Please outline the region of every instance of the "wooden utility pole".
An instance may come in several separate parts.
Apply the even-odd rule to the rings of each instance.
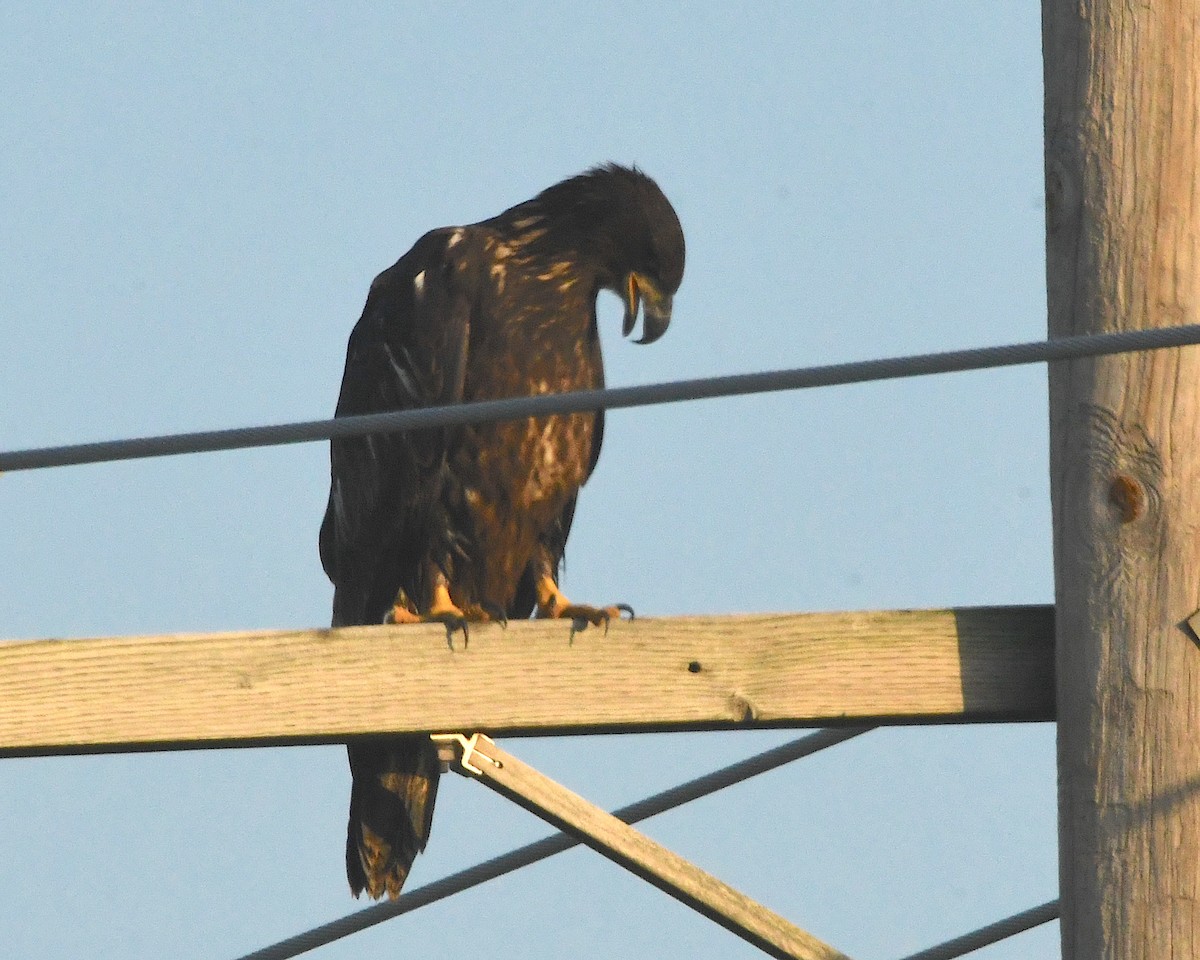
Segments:
[[[1053,364],[1049,373],[1057,631],[1062,939],[1066,960],[1153,960],[1200,956],[1200,643],[1186,622],[1200,604],[1200,350],[1194,347]],[[1200,308],[1200,0],[1043,0],[1049,333],[1051,337],[1195,323]]]

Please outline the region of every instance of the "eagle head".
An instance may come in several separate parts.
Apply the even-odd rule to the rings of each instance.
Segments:
[[[624,301],[623,335],[633,332],[640,306],[644,323],[639,344],[651,343],[660,338],[670,323],[673,298],[683,278],[685,255],[684,235],[676,212],[656,182],[636,168],[604,164],[549,188],[532,201],[558,229],[545,238],[547,245],[572,248],[596,278],[595,290],[609,289]]]
[[[624,301],[623,335],[628,336],[634,329],[640,304],[643,316],[642,337],[635,342],[642,344],[652,343],[664,334],[670,323],[674,295],[682,281],[685,258],[685,244],[681,225],[672,206],[656,183],[638,170],[613,166],[608,169],[614,178],[621,217],[617,234],[610,240],[614,277],[621,284],[616,291]]]

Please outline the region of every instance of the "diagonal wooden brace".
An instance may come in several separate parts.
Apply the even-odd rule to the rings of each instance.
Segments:
[[[784,960],[845,960],[849,958],[656,842],[500,749],[488,736],[478,734],[442,734],[432,736],[457,772],[480,779],[485,785],[555,826],[579,838],[585,844],[774,957]]]

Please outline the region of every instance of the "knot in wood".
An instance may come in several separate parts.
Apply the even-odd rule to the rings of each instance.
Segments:
[[[757,719],[757,712],[751,702],[740,693],[734,693],[730,695],[728,702],[731,714],[736,721],[743,722],[750,722]]]
[[[1130,523],[1142,516],[1146,510],[1147,495],[1144,487],[1138,480],[1126,474],[1118,473],[1113,478],[1109,487],[1109,502],[1117,508],[1122,523]]]
[[[1076,188],[1073,173],[1062,158],[1062,152],[1065,148],[1061,133],[1055,132],[1047,148],[1048,163],[1046,173],[1044,201],[1047,233],[1053,235],[1075,218],[1080,202],[1079,192]]]

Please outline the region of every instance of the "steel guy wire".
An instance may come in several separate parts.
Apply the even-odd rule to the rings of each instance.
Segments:
[[[623,387],[519,397],[275,425],[249,427],[0,452],[0,472],[297,443],[383,433],[662,404],[683,401],[850,384],[1183,346],[1200,343],[1200,324],[1087,335],[980,348]]]
[[[978,929],[972,932],[902,958],[902,960],[952,960],[1056,919],[1060,916],[1060,902],[1056,899]]]

